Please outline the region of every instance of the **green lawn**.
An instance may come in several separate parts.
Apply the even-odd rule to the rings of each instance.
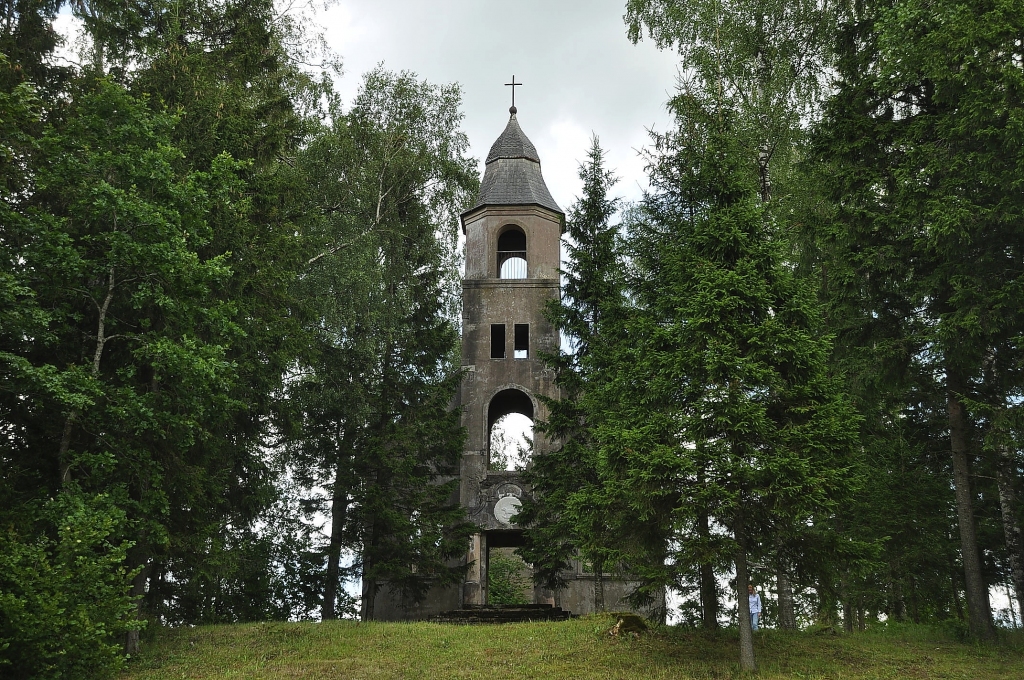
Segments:
[[[123,677],[132,680],[188,678],[428,678],[600,678],[729,678],[739,676],[736,633],[713,635],[669,629],[638,639],[612,639],[606,632],[613,620],[592,617],[559,623],[537,623],[488,626],[462,626],[420,623],[273,623],[215,626],[162,631],[151,640]],[[903,626],[852,635],[824,635],[762,631],[755,636],[760,678],[945,678],[1021,680],[1024,676],[1024,635],[1004,633],[998,643],[984,646],[960,642],[934,628]]]

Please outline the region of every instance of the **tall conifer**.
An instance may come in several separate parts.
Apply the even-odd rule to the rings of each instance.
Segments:
[[[638,543],[639,557],[653,570],[663,561],[678,570],[694,559],[688,543],[703,512],[728,535],[718,543],[735,565],[743,668],[755,667],[746,592],[750,557],[765,552],[770,537],[820,513],[827,514],[848,490],[847,460],[855,438],[855,416],[826,368],[830,341],[820,333],[819,317],[810,291],[784,262],[785,243],[760,201],[756,144],[743,135],[730,101],[715,95],[682,92],[672,102],[678,130],[659,137],[651,175],[653,189],[629,235],[630,283],[635,312],[625,323],[618,378],[606,387],[620,397],[618,411],[601,426],[600,436],[612,482],[638,523],[663,537],[661,552]]]
[[[290,443],[296,472],[310,483],[331,489],[325,507],[331,516],[322,617],[334,618],[341,577],[362,578],[362,618],[373,620],[378,593],[386,586],[394,596],[417,602],[430,586],[454,583],[462,574],[448,563],[466,547],[462,510],[452,499],[452,475],[462,451],[463,435],[458,412],[450,408],[461,377],[455,319],[457,301],[456,217],[478,185],[465,136],[460,130],[459,87],[435,87],[408,73],[395,73],[379,68],[367,74],[351,111],[337,116],[330,129],[299,158],[315,186],[311,196],[316,207],[308,234],[318,245],[301,280],[301,292],[307,302],[314,343],[289,388],[299,420]],[[347,575],[340,565],[342,551],[350,551],[356,561]]]
[[[607,378],[607,366],[602,366],[603,330],[621,307],[621,270],[616,253],[617,224],[612,224],[620,202],[607,194],[616,181],[612,172],[606,168],[605,153],[594,135],[586,163],[580,165],[579,176],[583,183],[583,195],[571,206],[566,222],[568,238],[561,300],[549,307],[549,317],[569,343],[569,351],[545,357],[555,370],[562,398],[548,401],[549,417],[539,428],[560,445],[552,452],[535,458],[527,477],[539,500],[528,500],[519,520],[527,527],[526,546],[521,552],[534,567],[535,578],[552,590],[565,586],[561,574],[572,558],[580,557],[592,565],[595,576],[595,607],[604,610],[604,574],[616,566],[614,543],[608,522],[598,460],[592,430],[602,411],[589,400],[594,382]]]
[[[829,103],[815,146],[837,214],[826,236],[831,252],[823,267],[832,270],[830,299],[844,316],[844,340],[860,347],[874,375],[911,376],[920,385],[909,408],[929,407],[940,420],[934,424],[949,451],[970,629],[978,637],[992,636],[991,612],[977,521],[979,476],[972,479],[971,467],[980,465],[981,433],[1006,420],[982,416],[999,413],[1019,399],[1020,383],[1010,378],[1019,362],[1018,339],[1023,325],[1018,300],[1024,269],[1020,255],[1024,206],[1020,191],[1022,79],[1018,44],[1024,15],[1018,3],[892,2],[865,3],[848,17],[841,45],[838,91]]]

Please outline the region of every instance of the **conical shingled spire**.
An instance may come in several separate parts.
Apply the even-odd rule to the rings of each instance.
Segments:
[[[517,121],[516,115],[512,114],[504,131],[493,144],[487,157],[485,163],[489,164],[496,159],[503,158],[507,159],[524,158],[539,163],[540,159],[535,147],[522,131]]]
[[[561,210],[550,194],[541,173],[539,156],[535,147],[522,131],[513,112],[505,129],[492,146],[485,162],[485,171],[477,201],[471,210],[488,205],[538,205],[561,214]]]

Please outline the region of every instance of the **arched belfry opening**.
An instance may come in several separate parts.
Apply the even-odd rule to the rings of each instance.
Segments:
[[[497,263],[498,279],[525,279],[528,275],[527,244],[526,233],[520,228],[509,224],[499,236],[497,244]]]
[[[492,398],[488,407],[487,432],[487,468],[489,472],[518,471],[526,469],[533,454],[534,436],[533,432],[534,416],[534,407],[532,399],[524,392],[515,388],[509,388],[500,391]]]

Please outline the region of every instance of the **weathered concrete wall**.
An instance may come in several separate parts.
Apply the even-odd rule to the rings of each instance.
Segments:
[[[488,471],[490,427],[498,416],[517,411],[535,419],[547,418],[546,408],[536,395],[557,396],[553,372],[539,359],[541,353],[554,351],[558,346],[558,331],[545,319],[545,306],[560,295],[558,275],[562,215],[537,206],[487,206],[465,216],[466,246],[466,274],[463,282],[462,355],[466,372],[459,398],[467,439],[462,459],[460,499],[471,521],[482,530],[472,541],[466,559],[470,565],[463,590],[464,604],[482,604],[487,602],[487,531],[508,531],[516,528],[495,516],[495,507],[505,496],[520,498],[529,491],[516,473]],[[500,235],[509,229],[520,229],[526,236],[527,279],[499,279],[497,243]],[[529,324],[529,342],[527,358],[514,358],[514,324]],[[491,358],[491,324],[505,324],[505,358]],[[552,448],[543,436],[535,435],[534,455],[542,455]],[[499,395],[508,396],[507,390],[516,390],[524,397],[494,400]]]
[[[457,609],[461,606],[461,587],[456,585],[445,588],[434,588],[429,591],[425,599],[421,603],[416,603],[411,600],[403,600],[399,594],[391,591],[385,584],[378,593],[375,603],[375,619],[383,621],[405,621],[424,620],[436,614]]]
[[[585,615],[597,612],[595,591],[596,579],[593,575],[581,574],[570,580],[567,588],[557,592],[557,599],[558,605],[576,615]],[[622,580],[618,580],[606,575],[604,579],[604,589],[605,611],[633,611],[644,616],[649,616],[652,611],[644,610],[636,610],[628,604],[626,597],[636,587],[636,583]],[[663,609],[665,603],[663,599],[655,604]]]
[[[557,287],[562,220],[559,214],[538,206],[488,206],[480,209],[465,217],[464,230],[466,234],[465,259],[466,265],[465,280],[498,279],[497,244],[499,236],[509,227],[518,227],[526,234],[527,242],[528,279],[554,279]]]
[[[463,284],[463,314],[462,359],[467,375],[462,384],[460,400],[463,410],[463,423],[467,428],[466,455],[483,457],[468,460],[462,473],[471,472],[471,480],[464,479],[463,503],[470,503],[485,470],[489,430],[488,409],[494,396],[505,389],[519,389],[532,399],[535,420],[547,415],[536,395],[557,396],[553,372],[539,359],[540,353],[554,351],[558,346],[558,332],[544,316],[545,305],[559,297],[558,269],[561,222],[559,215],[540,208],[488,208],[480,209],[467,223],[466,274]],[[522,229],[527,237],[527,279],[498,279],[497,239],[510,225]],[[513,358],[514,324],[529,324],[529,357],[522,359]],[[491,324],[505,324],[506,358],[491,359]],[[547,450],[548,444],[538,436],[534,452],[541,453]]]

